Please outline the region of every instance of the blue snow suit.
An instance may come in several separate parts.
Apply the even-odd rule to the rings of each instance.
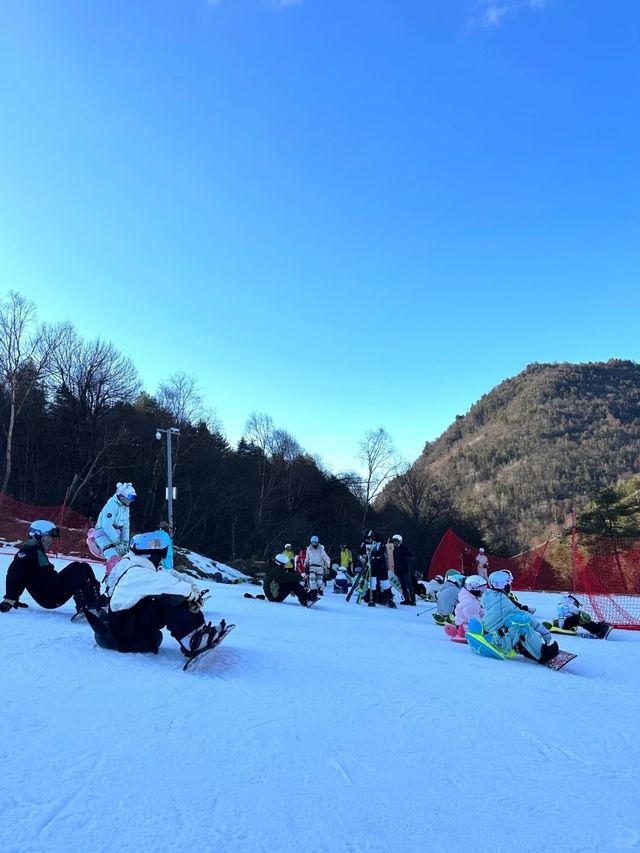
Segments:
[[[539,660],[544,643],[553,639],[549,631],[529,614],[522,611],[511,601],[505,592],[497,590],[489,589],[482,595],[482,604],[484,611],[484,617],[482,621],[485,632],[490,634],[489,641],[503,652],[507,652],[514,648],[520,642],[532,656]]]
[[[124,506],[115,493],[107,502],[101,511],[96,522],[94,538],[95,542],[102,551],[106,559],[118,553],[124,553],[128,550],[130,535],[130,517],[129,508]]]

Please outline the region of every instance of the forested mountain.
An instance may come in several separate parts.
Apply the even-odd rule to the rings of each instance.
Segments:
[[[575,498],[580,506],[607,486],[637,473],[640,467],[640,365],[632,361],[612,360],[605,363],[530,364],[522,373],[501,383],[477,402],[466,415],[460,417],[435,441],[427,444],[411,471],[413,477],[423,477],[439,485],[457,511],[478,525],[486,542],[493,550],[518,551],[536,543],[562,526]]]

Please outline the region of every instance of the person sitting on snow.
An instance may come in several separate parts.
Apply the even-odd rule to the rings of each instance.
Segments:
[[[6,590],[4,599],[0,604],[0,612],[7,612],[13,608],[25,608],[29,605],[19,601],[21,595],[26,590],[39,605],[46,609],[56,609],[73,597],[75,601],[78,613],[84,613],[90,608],[97,610],[101,603],[100,586],[90,566],[86,562],[73,561],[57,572],[45,553],[50,550],[54,539],[60,537],[60,531],[54,523],[46,520],[36,520],[29,526],[29,538],[21,546],[8,568],[6,576]]]
[[[598,622],[594,621],[589,613],[582,609],[582,603],[573,595],[568,593],[563,595],[557,606],[557,610],[558,618],[553,621],[553,625],[565,630],[569,630],[580,627],[584,629],[597,638],[604,639],[608,636],[612,629],[608,623],[603,621]]]
[[[464,576],[456,569],[451,569],[446,572],[443,584],[438,594],[436,612],[434,615],[434,620],[440,624],[447,622],[453,623],[453,614],[458,601],[460,591],[464,581]]]
[[[265,575],[263,587],[266,598],[270,601],[277,602],[283,602],[290,594],[295,595],[302,606],[310,606],[318,597],[318,590],[307,591],[301,582],[299,572],[287,569],[288,558],[284,553],[276,555]]]
[[[498,570],[490,574],[488,579],[489,587],[483,595],[482,603],[484,611],[482,623],[486,639],[493,645],[505,654],[514,650],[541,663],[546,663],[558,654],[559,648],[548,629],[529,614],[520,610],[510,598],[512,575],[506,570]]]
[[[428,600],[437,601],[438,595],[444,583],[444,578],[442,575],[438,574],[430,581],[424,584],[426,596]]]
[[[102,647],[125,653],[157,653],[163,638],[161,629],[167,627],[186,657],[192,657],[199,651],[214,644],[219,635],[227,627],[224,619],[216,626],[206,622],[202,613],[203,592],[186,580],[180,580],[172,573],[162,570],[161,561],[166,557],[168,534],[156,531],[132,536],[130,550],[118,563],[109,576],[111,597],[107,606],[99,611],[97,616],[88,616],[97,644]]]
[[[481,601],[483,594],[488,587],[488,583],[486,579],[479,575],[472,575],[465,579],[463,588],[460,591],[458,601],[455,607],[455,632],[458,637],[464,637],[470,619],[476,618],[482,621],[484,613]]]

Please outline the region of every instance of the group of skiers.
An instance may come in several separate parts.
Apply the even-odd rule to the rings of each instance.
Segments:
[[[450,569],[444,577],[437,575],[428,586],[430,595],[436,602],[435,620],[451,638],[463,639],[472,619],[480,620],[485,639],[504,654],[519,653],[545,664],[558,655],[559,647],[553,636],[554,629],[567,633],[579,626],[595,637],[605,639],[612,627],[605,621],[597,622],[585,611],[577,598],[571,594],[563,595],[558,605],[558,618],[551,623],[540,622],[534,618],[535,609],[522,604],[512,591],[513,574],[505,569],[492,572],[485,578],[478,574],[465,578],[457,569]]]
[[[30,526],[28,540],[23,543],[7,570],[5,596],[0,605],[0,613],[27,606],[19,599],[25,589],[41,607],[51,609],[59,607],[73,597],[76,605],[76,616],[83,614],[93,630],[97,645],[122,652],[158,652],[162,639],[161,629],[166,627],[178,643],[183,654],[188,658],[215,644],[226,627],[223,619],[218,625],[206,623],[202,611],[205,592],[172,570],[170,525],[165,522],[155,531],[137,534],[130,538],[129,507],[137,495],[131,483],[118,483],[114,494],[106,503],[98,517],[96,528],[89,531],[87,543],[94,554],[99,555],[106,561],[105,592],[88,563],[73,561],[57,572],[47,555],[60,532],[53,522],[46,520],[35,521]]]

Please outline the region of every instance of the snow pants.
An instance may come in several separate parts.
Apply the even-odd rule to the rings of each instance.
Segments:
[[[87,617],[94,631],[96,643],[102,647],[123,652],[157,653],[162,642],[162,628],[167,627],[172,635],[178,642],[197,628],[204,624],[204,617],[201,612],[195,614],[190,611],[183,598],[172,596],[161,596],[157,597],[145,597],[132,608],[120,611],[101,610],[97,618],[90,615]]]
[[[415,605],[415,592],[413,580],[413,574],[411,568],[403,569],[396,568],[395,573],[399,580],[401,585],[404,601],[408,602]]]
[[[317,590],[322,591],[324,586],[324,566],[311,565],[307,568],[308,586],[310,590]]]
[[[96,606],[99,602],[100,587],[90,566],[86,562],[73,561],[55,574],[30,572],[24,578],[20,578],[20,568],[19,564],[14,570],[14,576],[23,583],[23,587],[42,608],[49,609],[56,609],[73,597],[78,609],[90,606]]]
[[[530,615],[522,612],[508,617],[503,627],[491,633],[489,640],[492,644],[505,653],[510,651],[520,644],[524,647],[531,657],[540,660],[544,641],[542,635],[535,629]]]
[[[609,626],[607,622],[596,622],[590,618],[587,613],[581,612],[581,613],[568,616],[563,621],[561,627],[565,629],[571,629],[579,627],[583,628],[594,636],[601,638],[604,636]]]
[[[294,595],[302,605],[308,600],[308,594],[302,583],[296,584],[278,584],[278,591],[274,596],[272,600],[279,603],[283,602],[290,594]]]

